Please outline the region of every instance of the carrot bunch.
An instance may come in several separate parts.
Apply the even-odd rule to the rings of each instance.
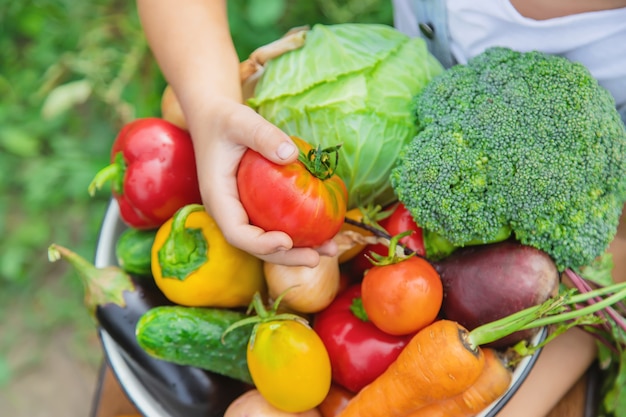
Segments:
[[[449,320],[438,320],[416,334],[388,369],[375,380],[360,391],[348,404],[339,417],[405,417],[409,413],[431,404],[443,401],[453,396],[460,394],[468,388],[478,379],[484,368],[485,359],[483,351],[469,343],[469,332],[457,323]]]
[[[574,326],[597,325],[599,319],[596,313],[626,298],[626,282],[583,293],[573,290],[567,291],[541,304],[481,326],[469,331],[456,322],[444,319],[436,321],[416,334],[386,371],[352,398],[338,417],[378,417],[469,416],[476,415],[503,394],[509,386],[511,378],[510,370],[496,357],[491,349],[480,347],[517,331],[551,325],[555,326],[551,336],[537,346],[522,346],[524,354],[531,354],[557,335]],[[580,306],[589,303],[585,308]]]
[[[407,415],[407,417],[470,417],[476,415],[485,409],[504,394],[510,386],[512,379],[512,371],[495,349],[485,348],[483,350],[485,360],[483,369],[479,377],[471,386],[460,394],[451,397],[437,403],[433,403],[419,409]]]

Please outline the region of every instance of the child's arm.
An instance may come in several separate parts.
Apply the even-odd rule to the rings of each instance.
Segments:
[[[337,247],[331,243],[315,250],[308,248],[292,249],[292,241],[284,232],[265,232],[248,224],[248,218],[239,200],[236,183],[236,172],[240,159],[247,148],[253,148],[272,161],[282,164],[294,161],[298,157],[295,146],[287,135],[243,104],[239,75],[239,62],[229,30],[225,0],[187,0],[183,2],[168,0],[137,0],[140,17],[148,41],[164,75],[178,97],[194,142],[201,192],[205,206],[214,218],[230,243],[265,260],[278,263],[314,266],[319,262],[319,253],[333,255]]]

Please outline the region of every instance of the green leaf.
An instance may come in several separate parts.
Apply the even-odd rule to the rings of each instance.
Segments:
[[[603,416],[621,416],[626,415],[626,351],[622,350],[619,357],[600,344],[599,349],[599,361],[602,371],[602,381],[600,390],[601,394],[601,407]]]
[[[341,24],[343,25],[316,25],[308,32],[304,46],[297,50],[280,56],[270,61],[259,83],[253,103],[261,104],[266,100],[273,100],[284,96],[299,94],[318,84],[335,80],[344,75],[365,71],[372,68],[379,62],[386,58],[403,43],[407,42],[409,38],[391,27],[383,25]]]

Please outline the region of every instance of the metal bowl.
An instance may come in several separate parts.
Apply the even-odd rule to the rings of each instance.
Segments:
[[[167,397],[155,395],[153,390],[149,389],[147,380],[142,377],[142,371],[139,365],[129,359],[121,348],[106,331],[100,330],[101,341],[106,359],[124,391],[140,412],[146,417],[179,417],[176,402]],[[119,236],[126,228],[119,215],[119,208],[113,199],[106,212],[102,223],[95,256],[95,264],[98,268],[117,264],[115,253],[115,245]],[[489,407],[477,416],[479,417],[494,417],[499,412],[516,392],[527,377],[534,365],[540,353],[539,351],[533,355],[523,358],[514,370],[512,382],[506,393]],[[546,329],[542,329],[535,337],[534,343],[544,340],[547,334]]]

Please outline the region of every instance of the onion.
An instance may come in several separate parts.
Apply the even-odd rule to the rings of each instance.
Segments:
[[[296,312],[307,313],[314,313],[322,310],[328,306],[336,296],[340,287],[340,274],[338,256],[331,257],[322,256],[318,265],[312,268],[304,266],[289,266],[265,262],[264,270],[270,298],[274,300],[284,293],[281,305]]]

